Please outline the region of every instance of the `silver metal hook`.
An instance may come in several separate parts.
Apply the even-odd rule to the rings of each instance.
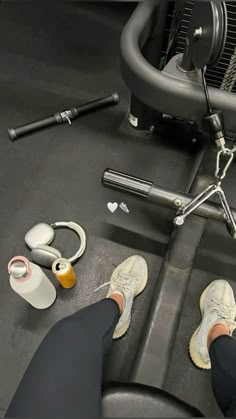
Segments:
[[[227,171],[229,168],[233,160],[234,156],[234,149],[231,150],[227,148],[226,147],[225,151],[221,150],[217,153],[216,165],[215,176],[217,179],[222,180],[225,178]],[[225,154],[229,155],[229,157],[227,163],[226,163],[224,168],[222,171],[221,176],[220,173],[221,170],[220,165],[220,159],[222,154],[225,155]]]

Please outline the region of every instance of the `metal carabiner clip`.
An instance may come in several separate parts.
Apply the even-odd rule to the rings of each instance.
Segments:
[[[225,178],[227,171],[229,168],[233,160],[234,156],[234,151],[227,148],[225,148],[225,151],[221,150],[217,153],[215,176],[215,177],[221,181],[222,180]],[[227,162],[225,165],[224,169],[221,171],[220,164],[220,159],[222,154],[225,155],[225,154],[229,155],[229,157]],[[220,174],[220,170],[221,172],[221,176]]]

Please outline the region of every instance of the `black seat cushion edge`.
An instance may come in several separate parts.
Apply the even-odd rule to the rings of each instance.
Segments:
[[[104,386],[103,391],[102,403],[103,411],[103,417],[185,417],[203,417],[202,413],[197,409],[189,405],[185,402],[181,400],[161,389],[136,383],[111,383],[108,385]]]

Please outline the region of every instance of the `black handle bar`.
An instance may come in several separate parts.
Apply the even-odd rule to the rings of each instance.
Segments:
[[[71,108],[65,111],[55,113],[54,115],[40,120],[34,121],[18,127],[9,129],[8,131],[11,139],[13,141],[20,137],[24,136],[43,129],[59,124],[66,123],[64,122],[70,123],[70,121],[74,120],[80,116],[99,109],[109,106],[117,104],[119,101],[119,97],[117,93],[113,93],[112,95],[106,96],[92,101],[81,105],[80,106]]]

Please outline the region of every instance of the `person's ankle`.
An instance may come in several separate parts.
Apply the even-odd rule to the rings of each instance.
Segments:
[[[230,335],[229,327],[227,325],[221,324],[220,323],[215,325],[211,328],[211,329],[208,335],[207,343],[208,349],[209,349],[212,342],[218,337],[224,335]]]
[[[119,292],[116,292],[112,293],[109,297],[109,298],[114,300],[118,305],[119,307],[120,313],[122,316],[124,309],[125,299],[124,295]]]

